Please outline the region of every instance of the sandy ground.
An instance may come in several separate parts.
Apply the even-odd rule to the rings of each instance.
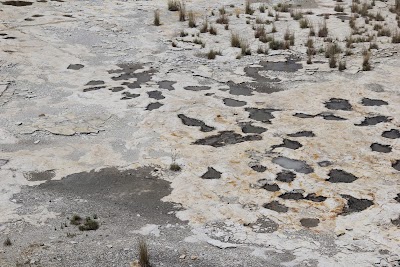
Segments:
[[[349,24],[352,1],[292,1],[292,10],[303,13],[318,34],[314,37],[286,12],[278,12],[272,8],[280,2],[252,2],[253,15],[244,14],[244,2],[232,0],[222,2],[186,1],[186,10],[195,13],[197,27],[189,29],[187,21],[179,23],[178,12],[167,11],[167,1],[30,1],[25,5],[20,1],[0,4],[0,230],[1,242],[9,238],[12,244],[0,249],[0,266],[131,266],[138,257],[137,244],[140,239],[147,240],[152,266],[400,266],[400,74],[399,44],[392,43],[392,37],[376,36],[365,42],[355,42],[346,49],[346,40],[352,32]],[[372,17],[366,25],[363,15],[354,20],[359,34],[353,30],[353,38],[379,34],[374,25],[390,29],[394,37],[398,29],[396,13],[389,11],[396,3],[376,1],[369,14],[382,14],[384,22]],[[253,36],[262,21],[269,38],[282,41],[286,32],[294,34],[295,40],[289,49],[257,54],[258,49],[266,50],[269,46]],[[75,214],[96,219],[100,226],[97,231],[81,231],[69,221]],[[324,52],[334,42],[343,50],[334,56],[338,62],[346,62],[346,69],[331,68]],[[241,48],[231,47],[231,35],[236,33],[248,43],[251,55],[241,55]],[[371,71],[362,70],[363,54],[373,43],[379,48],[369,50]],[[229,27],[216,23],[223,5],[229,19]],[[307,39],[312,39],[316,53],[307,65]],[[200,31],[206,19],[217,31],[216,35]],[[329,29],[328,37],[317,37],[324,22]],[[161,26],[153,26],[154,10],[160,12]],[[214,59],[206,59],[210,49],[222,52]],[[336,4],[344,6],[344,12],[334,12]],[[170,170],[171,164],[179,165],[181,171]],[[265,4],[265,14],[257,9]]]

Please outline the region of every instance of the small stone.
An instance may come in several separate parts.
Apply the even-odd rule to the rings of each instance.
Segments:
[[[191,258],[191,260],[195,260],[199,258],[198,257],[194,255],[192,255]]]
[[[114,247],[111,245],[106,245],[106,247],[110,249]]]
[[[185,259],[186,257],[186,255],[184,254],[180,256],[179,259]]]
[[[40,141],[41,140],[38,140],[34,141],[34,144],[38,144]]]
[[[16,122],[17,127],[18,126],[22,125],[22,122]]]

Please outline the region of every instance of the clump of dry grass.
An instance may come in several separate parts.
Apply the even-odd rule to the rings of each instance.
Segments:
[[[345,70],[346,68],[346,62],[344,61],[339,61],[338,70],[341,71]]]
[[[284,39],[285,41],[289,41],[289,45],[292,45],[290,46],[294,45],[295,41],[295,37],[294,33],[292,33],[288,30],[290,29],[287,29],[284,35]]]
[[[139,263],[140,267],[151,267],[150,260],[150,258],[146,242],[142,239],[139,242],[138,247],[139,259]]]
[[[239,34],[235,33],[232,33],[231,36],[231,45],[232,47],[236,47],[241,49],[241,55],[251,55],[251,52],[249,44],[245,39],[240,37]]]
[[[344,11],[344,7],[342,5],[336,4],[334,8],[334,11],[339,12],[343,12]]]
[[[335,68],[337,67],[337,63],[336,56],[331,56],[329,59],[329,67],[331,68]]]
[[[271,31],[271,33],[276,33],[277,31],[275,24],[273,23]]]
[[[290,16],[295,20],[299,20],[304,17],[303,16],[303,15],[301,11],[295,10],[291,10],[290,12]]]
[[[320,26],[318,33],[318,36],[321,37],[327,37],[328,35],[328,30],[326,22],[326,20],[323,21],[325,22],[321,25]]]
[[[400,33],[397,31],[393,34],[392,39],[392,43],[400,43]]]
[[[208,20],[206,19],[200,29],[200,33],[206,33],[208,30]]]
[[[179,21],[186,21],[186,5],[184,1],[183,0],[180,4],[179,9]]]
[[[9,237],[7,237],[3,243],[4,246],[11,246],[12,244],[12,243]]]
[[[290,6],[289,4],[283,3],[284,4],[280,3],[278,5],[274,7],[275,10],[281,12],[289,12]]]
[[[170,170],[176,172],[180,171],[181,169],[180,165],[174,162],[170,165]]]
[[[216,21],[216,23],[221,24],[227,24],[229,23],[229,19],[227,15],[225,14],[221,14],[220,16]]]
[[[254,11],[252,8],[249,0],[246,0],[245,3],[245,14],[247,14],[251,15],[255,12]]]
[[[378,12],[375,17],[375,20],[378,21],[384,21],[385,20],[381,13],[379,12]]]
[[[257,50],[257,53],[260,54],[266,54],[267,56],[268,52],[268,48],[261,46],[259,46]]]
[[[264,25],[260,26],[259,26],[255,28],[255,38],[260,38],[260,37],[265,35],[266,34]]]
[[[385,36],[389,37],[391,36],[391,32],[389,28],[383,28],[379,30],[378,31],[377,36]]]
[[[156,26],[160,26],[161,24],[160,19],[160,15],[159,10],[155,10],[154,13],[154,17],[153,24]]]
[[[217,35],[217,30],[212,24],[209,29],[209,33],[212,35]]]
[[[196,19],[195,15],[193,11],[189,11],[188,16],[188,26],[191,28],[195,28],[197,26],[196,23]]]
[[[310,23],[308,19],[306,18],[302,18],[304,19],[300,19],[299,22],[300,28],[305,29],[303,28],[308,28],[310,27]]]
[[[239,35],[240,34],[234,33],[232,33],[231,36],[231,46],[234,47],[240,48],[240,43],[241,39]]]
[[[179,1],[177,0],[168,0],[168,10],[171,11],[179,11],[180,5]]]
[[[273,39],[269,42],[269,48],[273,50],[278,50],[287,49],[289,48],[286,42],[281,41],[274,39],[276,38],[271,38]]]
[[[265,13],[265,5],[263,4],[259,6],[259,9],[260,13]]]
[[[212,49],[210,49],[210,50],[207,54],[207,58],[211,60],[211,59],[215,59],[218,54],[219,56],[223,54],[219,51],[216,51]]]
[[[362,65],[362,70],[365,71],[370,71],[371,69],[370,60],[371,54],[369,52],[365,52],[367,53],[364,53]]]
[[[328,44],[325,50],[325,57],[328,58],[334,57],[337,54],[342,53],[342,49],[340,47],[337,43],[331,43],[329,44]]]

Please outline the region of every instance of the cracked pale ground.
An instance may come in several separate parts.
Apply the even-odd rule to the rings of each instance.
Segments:
[[[192,0],[185,5],[197,15],[198,29],[189,29],[186,22],[179,22],[177,12],[168,12],[166,1],[96,1],[36,2],[29,6],[1,6],[0,44],[0,186],[0,229],[2,237],[10,236],[19,240],[13,249],[4,246],[0,260],[1,266],[15,266],[25,249],[33,243],[47,242],[46,235],[39,241],[31,238],[21,239],[14,226],[20,223],[42,228],[55,223],[62,215],[45,201],[28,212],[20,211],[25,206],[12,198],[27,186],[35,186],[44,182],[28,180],[29,174],[53,171],[51,179],[58,180],[68,175],[108,167],[134,170],[142,166],[156,166],[159,179],[170,181],[172,192],[161,200],[181,204],[183,208],[173,214],[189,223],[191,231],[180,240],[189,247],[198,243],[202,246],[210,246],[220,239],[226,246],[251,248],[245,253],[255,260],[254,265],[238,261],[224,266],[398,266],[400,246],[400,204],[397,196],[400,192],[400,167],[394,168],[400,157],[400,139],[383,137],[382,132],[400,128],[400,77],[399,44],[391,44],[388,37],[378,37],[379,49],[372,52],[372,71],[361,72],[361,49],[369,44],[356,44],[353,56],[346,57],[347,70],[330,69],[323,54],[315,56],[313,65],[306,64],[306,42],[309,29],[300,29],[287,13],[281,13],[275,38],[281,39],[287,28],[295,33],[296,41],[291,50],[269,51],[269,55],[259,55],[255,53],[259,45],[251,28],[257,16],[268,18],[267,14],[243,15],[243,2],[233,0],[220,2]],[[198,140],[229,130],[246,137],[241,128],[244,121],[266,129],[257,140],[215,146],[192,144]],[[258,73],[272,82],[258,81],[248,76],[245,67],[261,67],[260,61],[281,62],[300,56],[301,69],[290,72],[261,69]],[[272,162],[278,156],[303,161],[313,169],[311,173],[296,172],[296,178],[290,182],[276,182],[276,175],[285,168]],[[344,38],[351,33],[347,23],[332,15],[327,21],[330,34],[344,48]],[[315,14],[308,17],[317,25],[322,22],[321,13],[335,14],[333,1],[301,3]],[[254,90],[251,95],[231,95],[227,81],[246,86],[259,83],[259,88],[267,88],[270,84],[280,89],[271,94]],[[241,33],[249,42],[253,55],[236,59],[241,49],[230,47],[230,31]],[[206,44],[204,49],[192,42],[206,14],[219,31],[216,36],[201,32],[200,37]],[[270,123],[250,119],[246,108],[274,109]],[[380,9],[393,33],[397,26],[393,15],[387,9],[395,3],[376,1],[375,11]],[[331,169],[343,170],[357,177],[352,183],[327,181]],[[311,194],[327,198],[322,202],[286,199],[278,196],[293,191],[302,194],[303,198]],[[215,129],[208,132],[183,124],[178,113],[198,120]],[[372,205],[342,215],[350,201],[342,195],[352,196],[356,201],[372,201]],[[346,99],[351,105],[351,110],[330,110],[324,105],[332,98]],[[230,15],[229,31],[214,22],[223,3]],[[73,260],[58,265],[47,260],[45,251],[30,265],[39,266],[72,266]],[[358,126],[365,117],[386,116],[387,120],[375,125]],[[200,258],[192,261],[168,265],[166,258],[163,266],[206,266]],[[279,212],[262,206],[275,200],[288,208],[286,212]],[[297,149],[271,146],[282,144],[284,138],[299,142],[302,146]],[[222,174],[219,179],[201,179],[210,166]],[[391,146],[390,153],[373,152],[370,147],[373,143]],[[388,105],[366,106],[361,102],[363,98],[384,100]],[[244,101],[244,107],[231,107],[224,104],[226,98]],[[152,26],[154,9],[160,9],[162,26]],[[208,60],[203,56],[212,48],[223,52],[214,60]],[[215,257],[229,258],[237,248],[216,252]],[[75,266],[97,266],[87,254],[87,262],[76,259]],[[129,261],[116,261],[100,263],[104,266],[129,266]],[[286,135],[311,130],[315,137],[290,137]],[[319,219],[313,227],[300,223],[303,218]],[[168,170],[173,160],[183,168],[177,173]],[[115,78],[126,72],[120,70],[132,63],[128,77]],[[163,89],[160,81],[171,81],[173,90]],[[263,232],[256,229],[268,222],[273,230]],[[148,92],[161,91],[161,99],[150,98]],[[324,114],[334,114],[344,120],[326,120]],[[276,183],[280,190],[265,190],[263,186]],[[251,169],[254,164],[267,167],[263,173]],[[295,113],[314,115],[310,118],[298,118]],[[316,47],[323,46],[322,38],[315,38]],[[343,4],[349,13],[351,1],[345,0]],[[186,37],[178,37],[182,29],[190,34]],[[74,64],[82,64],[75,70],[67,67]],[[67,249],[60,240],[58,250]],[[329,161],[330,166],[321,166],[321,161]],[[242,11],[239,19],[235,14],[235,9]],[[161,103],[152,110],[150,103]],[[189,91],[187,86],[201,86]]]

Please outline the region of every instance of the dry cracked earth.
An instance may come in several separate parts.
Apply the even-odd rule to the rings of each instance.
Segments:
[[[0,1],[0,266],[138,266],[138,241],[144,239],[148,247],[151,266],[252,266],[400,266],[400,1],[342,0],[253,1],[249,3],[236,0],[216,1],[192,0],[176,6],[173,1],[87,0]],[[98,230],[85,229],[85,217],[97,223]],[[160,19],[160,26],[153,25],[156,14]],[[183,13],[186,21],[178,20]]]

